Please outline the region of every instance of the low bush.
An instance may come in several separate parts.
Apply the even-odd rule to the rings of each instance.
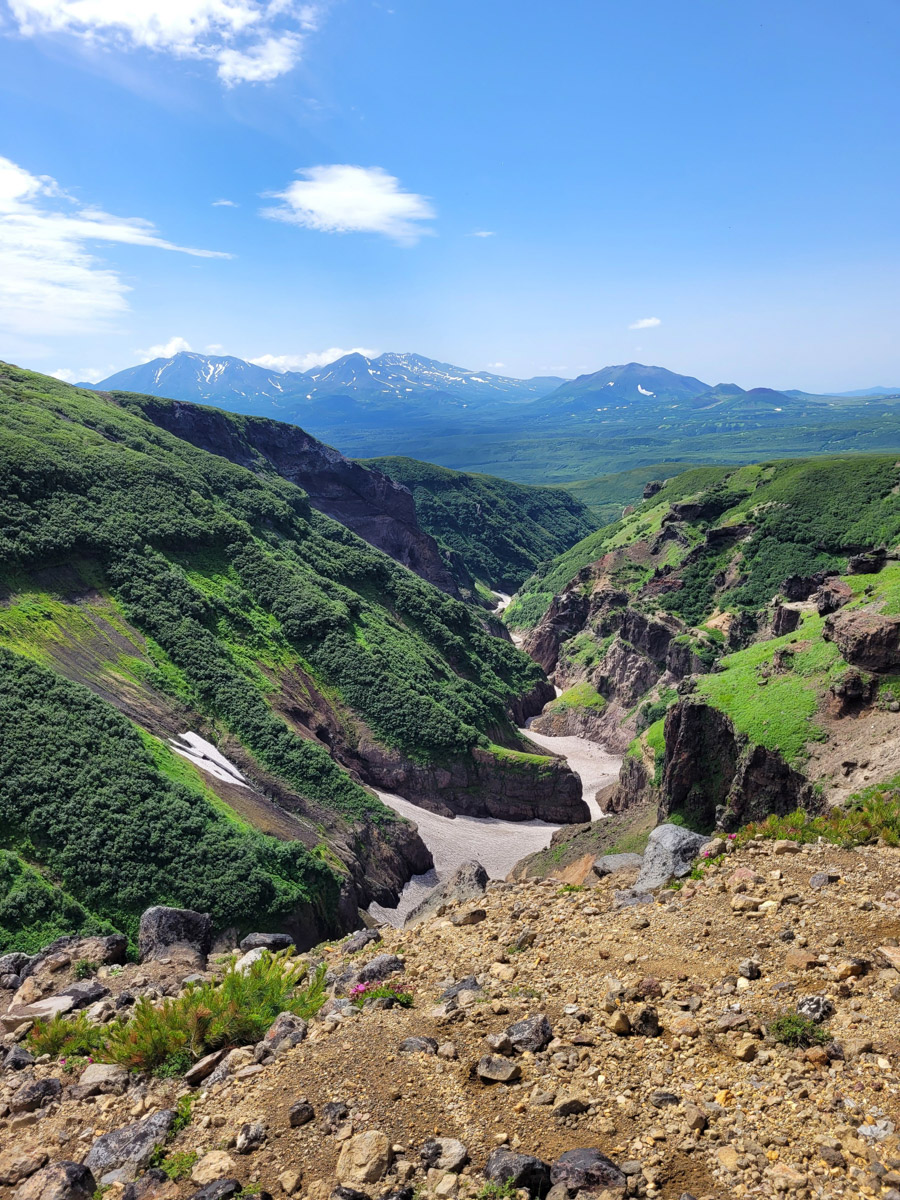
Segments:
[[[90,1025],[83,1013],[74,1018],[55,1017],[51,1022],[36,1022],[28,1038],[29,1047],[38,1054],[62,1055],[91,1054],[96,1061],[116,1063],[134,1070],[150,1070],[167,1077],[182,1073],[196,1060],[216,1049],[257,1043],[281,1012],[288,1011],[304,1018],[312,1017],[324,1003],[324,967],[309,979],[307,965],[292,965],[286,951],[274,955],[265,953],[245,971],[237,971],[232,963],[219,983],[209,981],[188,988],[180,997],[168,998],[155,1006],[146,996],[137,1000],[130,1018],[102,1027]]]
[[[796,1048],[807,1048],[814,1045],[822,1045],[831,1040],[830,1035],[815,1022],[795,1011],[788,1011],[769,1023],[768,1032],[778,1042]]]
[[[391,1000],[398,1007],[409,1008],[413,1006],[413,994],[401,990],[394,985],[387,983],[372,982],[357,985],[352,989],[350,994],[351,1002],[354,1006],[361,1009],[368,1000],[385,999]]]

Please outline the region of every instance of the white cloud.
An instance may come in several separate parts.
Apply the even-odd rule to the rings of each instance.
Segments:
[[[227,199],[218,199],[212,202],[212,206],[217,207],[238,207],[239,205],[234,201]]]
[[[496,236],[495,231],[481,230],[476,230],[471,233],[470,236],[480,238],[488,238]]]
[[[269,354],[250,358],[249,362],[262,367],[280,372],[293,371],[304,371],[329,364],[348,354],[357,353],[367,358],[377,357],[381,352],[377,349],[358,347],[347,349],[333,347],[321,352],[311,352],[295,355],[273,355]]]
[[[322,165],[298,170],[301,179],[292,183],[282,192],[270,194],[283,202],[281,206],[262,209],[262,216],[329,233],[364,232],[379,233],[400,244],[413,244],[424,234],[433,232],[422,223],[435,219],[436,213],[427,197],[404,191],[398,180],[379,167],[368,168],[349,165]]]
[[[179,336],[174,336],[165,343],[154,345],[146,349],[136,350],[135,354],[140,356],[140,362],[146,362],[158,358],[169,358],[180,352],[189,352],[193,349],[186,339]]]
[[[205,352],[210,354],[219,355],[224,351],[224,345],[215,343],[205,346]]]
[[[637,320],[628,326],[629,330],[634,330],[654,328],[661,325],[661,320],[656,317],[648,317]]]
[[[7,158],[0,157],[0,327],[8,330],[45,335],[102,329],[128,309],[126,294],[130,289],[113,269],[105,265],[86,249],[92,243],[102,242],[151,247],[202,257],[227,257],[231,255],[178,246],[162,238],[151,222],[138,218],[121,218],[92,207],[81,207],[48,176],[36,177]]]
[[[65,382],[71,383],[76,382],[88,382],[95,383],[113,374],[118,369],[114,366],[109,364],[106,368],[88,367],[77,370],[67,369],[61,369],[51,372],[51,376]]]
[[[491,371],[498,371],[502,370],[506,368],[506,364],[502,362],[496,362],[487,364],[487,369]]]
[[[291,70],[300,58],[305,34],[318,26],[319,6],[297,0],[6,0],[22,36],[66,34],[94,46],[124,50],[145,49],[184,58],[207,60],[216,64],[219,77],[227,87],[242,82],[267,82]]]

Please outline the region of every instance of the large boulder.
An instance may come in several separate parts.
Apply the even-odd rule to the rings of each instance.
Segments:
[[[642,868],[635,884],[635,892],[643,892],[664,886],[670,879],[682,877],[688,873],[701,848],[711,840],[709,836],[695,833],[678,825],[663,824],[651,832],[643,858]]]
[[[476,861],[468,861],[461,864],[451,876],[436,888],[415,908],[407,916],[405,926],[412,926],[438,914],[441,909],[453,904],[476,899],[485,893],[488,881],[488,874],[484,867]]]
[[[626,852],[615,854],[606,854],[595,858],[593,865],[593,873],[600,878],[625,870],[640,869],[643,863],[642,855]]]
[[[386,1175],[391,1163],[391,1144],[388,1138],[383,1132],[376,1130],[368,1130],[352,1137],[343,1143],[335,1171],[336,1177],[340,1183],[354,1187],[377,1183]]]
[[[96,1183],[91,1171],[87,1166],[70,1161],[60,1160],[51,1163],[40,1170],[19,1187],[14,1195],[14,1200],[91,1200],[96,1191]]]
[[[165,1109],[156,1112],[142,1119],[102,1135],[95,1140],[84,1159],[84,1164],[102,1181],[114,1182],[132,1179],[148,1165],[157,1147],[164,1144],[176,1115],[173,1110]],[[115,1178],[105,1180],[111,1172]]]
[[[138,937],[140,955],[142,961],[174,956],[181,958],[192,958],[205,961],[212,944],[212,921],[210,915],[189,910],[155,906],[146,910],[141,916]]]
[[[891,673],[900,670],[900,617],[884,615],[870,612],[843,611],[827,617],[823,631],[823,638],[835,643],[846,661],[853,666],[869,671]]]
[[[824,581],[814,594],[812,598],[819,615],[827,615],[835,612],[850,602],[853,597],[853,591],[850,585],[835,576]]]

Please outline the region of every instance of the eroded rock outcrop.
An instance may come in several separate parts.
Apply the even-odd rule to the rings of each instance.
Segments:
[[[880,673],[890,673],[900,670],[900,617],[883,615],[878,613],[853,611],[836,613],[827,618],[823,632],[824,639],[835,643],[846,661],[852,666]]]
[[[274,472],[305,490],[312,507],[337,521],[447,593],[459,597],[457,581],[445,563],[435,540],[419,526],[411,491],[377,470],[359,465],[296,426],[261,418],[232,416],[218,410],[184,402],[146,397],[141,406],[143,414],[154,424],[204,450],[256,472]]]

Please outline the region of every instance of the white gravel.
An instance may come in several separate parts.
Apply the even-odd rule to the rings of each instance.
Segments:
[[[421,837],[434,856],[435,870],[412,879],[406,886],[396,909],[388,909],[376,904],[370,906],[369,913],[378,920],[396,926],[402,925],[406,916],[440,881],[448,876],[463,862],[474,859],[484,866],[490,878],[503,880],[519,859],[546,847],[558,825],[538,821],[512,822],[497,819],[460,816],[449,818],[432,813],[396,795],[378,792],[384,803],[417,825]],[[552,738],[523,729],[523,733],[543,748],[565,755],[571,767],[582,779],[584,797],[595,820],[603,815],[594,799],[595,791],[617,778],[622,757],[611,754],[597,744],[580,737]]]

